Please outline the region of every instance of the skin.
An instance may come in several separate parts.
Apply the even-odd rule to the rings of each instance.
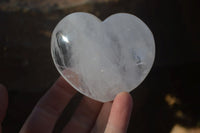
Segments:
[[[123,92],[118,94],[115,98],[113,102],[101,103],[84,96],[75,112],[69,122],[64,128],[62,132],[65,133],[90,133],[88,132],[95,133],[103,133],[101,132],[110,133],[126,133],[132,109],[132,98],[129,93]],[[19,133],[51,133],[57,120],[65,107],[69,102],[72,97],[77,93],[76,90],[71,87],[63,78],[59,78],[49,90],[39,101],[26,121],[22,127]],[[8,96],[5,87],[0,86],[0,122],[2,122],[5,116],[8,102]],[[1,133],[1,129],[0,132]]]

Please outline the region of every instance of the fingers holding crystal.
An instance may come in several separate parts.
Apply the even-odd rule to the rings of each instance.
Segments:
[[[61,113],[65,107],[69,102],[74,95],[75,95],[76,92],[62,77],[57,80],[57,81],[50,89],[41,99],[37,104],[36,106],[29,117],[28,118],[22,128],[20,132],[21,133],[29,132],[30,133],[48,133],[52,132],[54,126]]]

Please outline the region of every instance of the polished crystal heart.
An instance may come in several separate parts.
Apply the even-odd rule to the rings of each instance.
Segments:
[[[67,16],[60,21],[53,31],[51,42],[51,50],[53,59],[56,67],[65,80],[81,93],[93,99],[103,102],[111,101],[120,92],[129,92],[138,86],[145,78],[151,69],[155,55],[155,45],[153,35],[149,29],[140,19],[133,15],[125,13],[121,13],[115,14],[102,21],[90,14],[78,12],[80,13],[73,13]]]

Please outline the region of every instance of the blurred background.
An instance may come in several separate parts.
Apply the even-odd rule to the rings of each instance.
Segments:
[[[44,0],[0,0],[0,82],[6,86],[9,92],[9,104],[7,116],[3,124],[3,133],[12,133],[19,132],[22,125],[39,99],[49,88],[59,76],[51,58],[50,47],[50,41],[51,33],[58,22],[65,16],[74,12],[88,12],[93,14],[103,20],[112,14],[121,12],[125,12],[133,14],[137,16],[143,20],[153,32],[156,44],[156,57],[154,65],[149,75],[141,85],[131,92],[134,100],[134,107],[128,131],[128,133],[200,133],[200,68],[200,2],[196,0],[106,0]]]

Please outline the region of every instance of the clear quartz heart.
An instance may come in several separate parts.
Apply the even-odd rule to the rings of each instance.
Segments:
[[[120,92],[129,92],[138,86],[145,78],[149,72],[153,64],[155,56],[155,44],[153,36],[149,28],[140,19],[133,15],[125,13],[120,13],[112,15],[103,21],[100,20],[91,14],[79,12],[77,13],[73,13],[63,18],[57,25],[52,33],[51,44],[51,51],[54,62],[59,72],[67,82],[73,86],[76,90],[93,99],[103,102],[111,101]]]

